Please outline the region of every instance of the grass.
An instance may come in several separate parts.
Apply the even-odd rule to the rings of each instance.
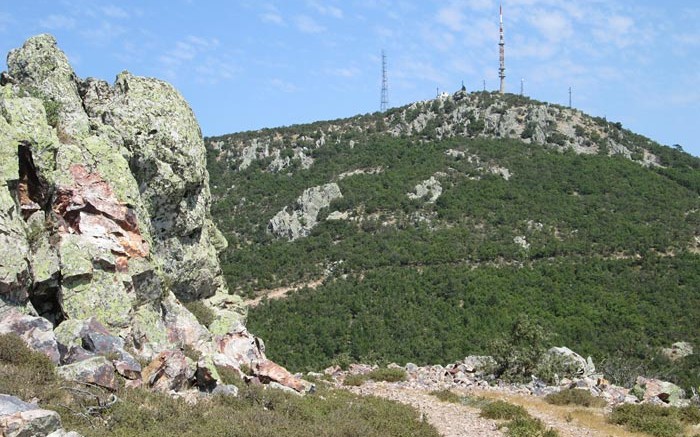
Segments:
[[[559,435],[556,430],[549,428],[540,420],[531,416],[526,409],[519,405],[515,405],[501,400],[497,400],[486,404],[481,409],[480,416],[488,419],[508,421],[499,426],[499,428],[507,428],[506,436],[511,437],[556,437]]]
[[[646,404],[626,404],[614,408],[610,415],[609,420],[613,423],[626,426],[629,430],[643,432],[655,437],[677,437],[684,436],[684,430],[687,425],[695,425],[700,424],[700,407],[692,405],[687,407],[669,407]]]
[[[404,369],[390,368],[377,368],[366,374],[347,374],[343,382],[343,385],[348,386],[359,386],[368,380],[372,380],[377,382],[381,381],[392,382],[404,381],[406,378],[406,373]]]
[[[119,400],[110,407],[93,414],[87,414],[87,407],[97,405],[97,398],[103,403],[111,394],[99,388],[76,385],[60,379],[55,373],[53,365],[43,354],[30,351],[20,338],[14,335],[0,335],[0,392],[19,397],[24,401],[37,397],[40,407],[56,410],[61,416],[65,429],[74,430],[87,437],[97,436],[116,437],[159,437],[173,435],[192,437],[220,436],[225,437],[279,436],[302,437],[338,436],[368,436],[372,437],[395,436],[438,437],[437,430],[422,420],[414,409],[395,402],[375,397],[360,397],[346,391],[319,387],[316,394],[302,397],[277,390],[256,386],[241,385],[238,397],[218,395],[204,397],[192,406],[182,399],[176,399],[164,394],[138,389],[119,388],[115,394]],[[228,383],[240,383],[238,376],[224,372]]]
[[[574,405],[586,407],[603,407],[607,404],[604,399],[594,396],[587,390],[583,389],[566,389],[559,392],[550,394],[545,397],[545,401],[554,405]]]

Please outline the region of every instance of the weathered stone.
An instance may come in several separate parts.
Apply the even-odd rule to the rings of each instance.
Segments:
[[[238,393],[238,389],[235,385],[227,384],[219,384],[213,389],[212,394],[217,395],[237,397]]]
[[[561,368],[556,370],[562,377],[568,373],[572,373],[581,377],[589,377],[595,373],[595,367],[591,358],[585,359],[581,356],[570,349],[566,347],[553,347],[548,350],[547,354],[548,358],[552,360],[552,365],[557,365]]]
[[[325,185],[306,189],[296,201],[296,205],[294,209],[290,214],[286,208],[276,214],[269,222],[268,227],[272,234],[280,238],[286,238],[291,241],[308,235],[318,222],[318,214],[322,208],[327,208],[333,200],[343,197],[339,187],[336,183],[330,183]]]
[[[214,340],[217,351],[231,358],[238,363],[250,366],[256,362],[266,360],[264,352],[264,345],[260,339],[251,334],[241,325],[236,331],[230,332],[222,336],[216,336]]]
[[[310,384],[305,381],[295,377],[289,372],[281,366],[269,360],[264,360],[256,364],[254,371],[256,376],[264,383],[275,382],[281,385],[292,389],[299,393],[303,393],[310,389],[311,384]]]
[[[636,379],[636,384],[633,390],[642,393],[642,400],[648,402],[658,399],[673,406],[678,406],[680,402],[685,396],[684,391],[678,386],[672,383],[652,378],[647,378],[640,376]]]
[[[53,325],[46,319],[23,314],[15,309],[11,309],[7,312],[0,315],[0,334],[14,333],[23,339],[31,349],[41,352],[48,356],[52,362],[58,364],[60,360],[60,355],[57,342],[56,337],[53,331]]]
[[[59,127],[69,135],[76,138],[87,135],[89,128],[88,117],[84,111],[77,87],[77,79],[64,53],[56,47],[56,41],[53,36],[44,34],[33,37],[27,40],[21,48],[12,50],[8,55],[8,71],[10,75],[24,85],[36,90],[45,98],[59,103],[58,120]]]
[[[34,404],[24,402],[15,397],[3,394],[0,394],[0,435],[6,437],[81,437],[78,433],[72,432],[68,432],[62,429],[61,421],[59,415],[55,411],[45,410]]]
[[[433,203],[439,198],[442,193],[442,187],[439,181],[433,175],[430,178],[416,185],[413,193],[407,193],[408,198],[414,200],[420,199],[424,199],[428,203]]]
[[[677,342],[672,344],[671,348],[663,348],[662,352],[665,356],[674,361],[685,357],[693,354],[693,347],[690,343],[686,342]]]
[[[65,379],[83,383],[94,384],[115,391],[118,387],[113,365],[108,359],[102,356],[96,356],[79,362],[58,367],[57,370],[58,374]]]
[[[147,387],[157,391],[167,392],[171,390],[177,391],[181,391],[189,388],[193,385],[195,373],[194,365],[190,359],[186,357],[182,351],[177,350],[175,351],[164,351],[157,355],[151,363],[143,369],[142,378]]]

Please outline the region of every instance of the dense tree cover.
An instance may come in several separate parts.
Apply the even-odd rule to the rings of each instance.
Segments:
[[[222,268],[232,291],[251,295],[267,288],[329,276],[317,290],[304,290],[283,301],[269,302],[250,310],[250,329],[266,340],[272,357],[295,370],[313,369],[348,360],[430,363],[454,361],[469,353],[489,353],[489,341],[509,328],[519,313],[528,313],[557,336],[556,341],[599,360],[609,356],[648,361],[658,348],[683,339],[700,346],[697,327],[700,317],[700,257],[694,242],[700,228],[700,160],[678,150],[660,146],[624,130],[627,139],[654,152],[662,166],[644,167],[621,156],[577,155],[519,141],[483,138],[436,141],[347,130],[335,133],[322,147],[313,149],[314,164],[303,170],[297,162],[276,173],[268,170],[271,159],[257,161],[241,172],[211,151],[209,166],[214,195],[213,216],[231,244],[222,257]],[[308,237],[291,242],[275,239],[266,231],[268,220],[284,207],[292,205],[305,188],[335,181],[343,193],[320,218],[332,211],[350,212],[354,220],[321,222]],[[433,176],[439,180],[444,191],[435,203],[407,197],[416,184]],[[687,359],[674,373],[685,381],[700,381],[697,362]],[[346,171],[380,168],[379,172],[341,177]],[[509,180],[497,174],[499,169],[509,170]],[[515,237],[524,237],[529,248],[516,243]],[[305,125],[298,132],[313,131]]]
[[[355,360],[371,360],[425,363],[444,363],[463,358],[467,354],[489,353],[492,339],[507,331],[520,314],[526,313],[556,336],[552,344],[572,346],[583,354],[591,354],[598,359],[619,352],[629,356],[647,356],[652,346],[662,346],[681,339],[697,343],[700,337],[697,327],[700,304],[700,274],[697,256],[689,254],[675,257],[646,256],[640,259],[611,260],[590,258],[568,258],[511,266],[471,268],[467,266],[440,266],[421,269],[390,267],[372,270],[361,277],[331,280],[316,290],[301,290],[288,299],[268,301],[252,310],[249,317],[249,328],[265,339],[271,356],[294,370],[317,369],[328,365],[346,354]]]

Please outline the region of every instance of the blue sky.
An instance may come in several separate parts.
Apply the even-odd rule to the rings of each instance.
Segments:
[[[389,1],[385,0],[245,0],[215,1],[171,0],[167,1],[7,0],[0,5],[0,52],[6,53],[32,35],[46,32],[54,34],[80,77],[94,76],[112,82],[119,71],[161,78],[174,84],[192,105],[205,135],[210,135],[345,117],[379,110],[381,88],[381,49],[387,52],[390,107],[435,97],[436,90],[454,92],[464,83],[469,90],[498,88],[498,0]],[[507,91],[519,92],[521,79],[528,97],[568,105],[568,87],[572,87],[573,105],[592,115],[604,116],[666,145],[681,144],[685,150],[700,157],[700,0],[503,0],[506,41]]]

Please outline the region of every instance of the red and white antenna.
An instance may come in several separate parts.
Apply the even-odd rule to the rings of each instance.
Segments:
[[[500,22],[499,31],[500,35],[499,46],[499,59],[500,63],[499,67],[500,87],[500,92],[501,94],[505,93],[505,46],[503,24],[503,19],[502,6],[503,5],[499,4],[499,14]]]

